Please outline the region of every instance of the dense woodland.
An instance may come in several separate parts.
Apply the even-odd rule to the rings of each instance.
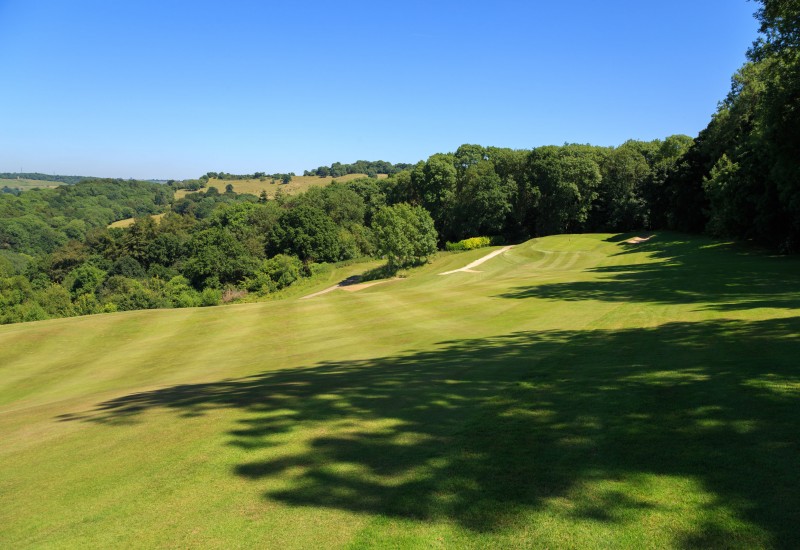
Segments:
[[[758,14],[763,37],[748,50],[748,63],[734,76],[731,90],[708,125],[695,139],[679,135],[653,141],[629,141],[615,148],[575,144],[520,150],[466,144],[451,153],[438,153],[412,166],[381,162],[338,163],[306,173],[339,176],[350,173],[390,174],[387,179],[362,178],[272,200],[208,186],[216,178],[236,179],[235,175],[210,172],[197,180],[164,184],[119,180],[86,180],[68,186],[0,195],[0,323],[131,309],[209,305],[225,300],[269,295],[336,262],[365,257],[385,257],[391,270],[426,260],[446,243],[482,236],[514,241],[558,233],[671,229],[748,240],[787,254],[800,250],[800,10],[795,3],[764,0]],[[111,221],[137,216],[130,228],[108,228]],[[175,201],[174,189],[204,189]],[[158,222],[149,215],[165,213]],[[246,177],[275,177],[260,173]]]

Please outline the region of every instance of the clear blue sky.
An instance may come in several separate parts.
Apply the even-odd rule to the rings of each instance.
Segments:
[[[744,0],[615,0],[455,2],[367,2],[107,0],[0,0],[0,170],[143,178],[188,178],[219,170],[235,173],[301,171],[336,161],[352,162],[358,159],[415,162],[437,152],[453,151],[463,142],[519,148],[570,142],[617,145],[630,138],[650,140],[677,133],[698,134],[729,89],[730,77],[745,60],[745,52],[758,31],[752,15],[758,5]]]

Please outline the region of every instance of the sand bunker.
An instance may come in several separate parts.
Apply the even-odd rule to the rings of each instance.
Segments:
[[[648,241],[650,239],[655,236],[654,235],[650,235],[646,237],[639,237],[641,236],[634,237],[625,241],[625,243],[632,244],[637,244]]]
[[[446,272],[440,273],[440,275],[447,275],[459,272],[478,273],[479,271],[472,269],[494,257],[507,251],[513,247],[511,246],[507,246],[503,248],[495,251],[494,251],[479,259],[472,262],[466,266],[459,269],[453,270]]]
[[[320,291],[302,297],[299,299],[308,299],[323,295],[338,289],[344,290],[348,292],[356,292],[363,289],[380,284],[398,280],[398,278],[387,279],[383,280],[360,283],[361,278],[358,275],[344,280],[337,284]]]

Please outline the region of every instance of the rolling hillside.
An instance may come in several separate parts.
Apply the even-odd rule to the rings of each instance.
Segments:
[[[220,192],[224,191],[226,185],[231,184],[237,193],[247,193],[258,195],[265,189],[269,197],[273,197],[278,188],[288,194],[295,194],[303,192],[312,187],[329,185],[334,180],[344,182],[355,179],[368,177],[364,174],[349,174],[337,178],[313,176],[294,176],[289,184],[282,184],[278,181],[270,178],[237,180],[213,179],[209,180],[207,185],[216,187]],[[386,178],[386,174],[379,174],[380,179]]]
[[[36,180],[19,178],[0,178],[0,188],[6,187],[23,191],[38,188],[55,188],[65,184],[58,181]]]
[[[800,543],[800,439],[800,263],[795,259],[767,257],[726,243],[660,232],[645,242],[627,242],[633,235],[563,235],[524,242],[468,271],[454,272],[495,249],[444,255],[402,279],[350,292],[339,290],[311,298],[198,309],[141,311],[2,326],[0,340],[0,546],[10,548],[75,547],[542,547],[797,547]]]

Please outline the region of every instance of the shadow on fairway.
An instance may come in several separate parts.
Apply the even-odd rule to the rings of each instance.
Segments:
[[[649,489],[586,491],[596,482],[634,483],[644,475],[671,476],[691,480],[711,496],[704,502],[685,501],[697,529],[672,533],[675,545],[741,547],[767,544],[788,547],[800,545],[797,522],[800,512],[800,378],[798,367],[800,317],[748,323],[733,321],[670,324],[657,329],[520,333],[495,338],[444,342],[436,350],[356,362],[334,362],[213,383],[177,386],[113,399],[82,416],[62,418],[107,423],[136,421],[149,408],[171,409],[182,415],[197,415],[216,408],[240,410],[242,419],[230,432],[231,444],[251,450],[252,460],[235,466],[232,474],[270,483],[265,498],[298,506],[323,506],[394,517],[450,520],[479,533],[514,528],[524,512],[551,506],[555,496],[568,500],[570,517],[625,525],[650,512],[676,513],[669,496],[650,494]],[[291,455],[280,447],[291,437],[305,438],[307,445]]]
[[[649,240],[638,244],[620,243],[624,250],[616,256],[623,256],[634,253],[646,253],[658,261],[651,263],[637,263],[591,268],[586,271],[600,275],[596,279],[518,287],[499,296],[506,298],[538,298],[563,301],[576,301],[589,300],[623,302],[644,302],[666,304],[697,304],[701,309],[724,311],[764,308],[800,309],[800,262],[797,258],[771,257],[752,253],[741,247],[698,237],[689,237],[668,233],[658,233]],[[632,235],[610,237],[609,242],[617,242]]]

